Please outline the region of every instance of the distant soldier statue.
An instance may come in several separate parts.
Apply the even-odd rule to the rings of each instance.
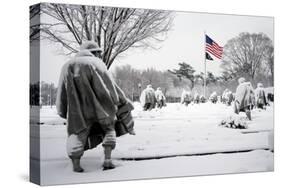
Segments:
[[[185,104],[187,107],[192,101],[192,96],[190,91],[183,90],[181,97],[181,104]]]
[[[206,101],[206,99],[203,94],[202,96],[201,94],[200,99],[200,103],[205,103]]]
[[[156,104],[157,108],[161,108],[166,105],[166,99],[163,93],[161,88],[159,86],[155,92]]]
[[[215,91],[210,95],[209,100],[213,103],[217,103],[218,99],[217,93]]]
[[[267,96],[267,101],[274,102],[274,94],[272,93],[268,93]],[[269,103],[268,102],[268,104],[269,104]]]
[[[125,96],[122,90],[116,85],[100,57],[102,51],[94,41],[87,41],[81,45],[81,50],[68,62],[62,67],[58,88],[57,98],[56,102],[58,114],[63,118],[67,119],[67,131],[68,135],[67,142],[67,152],[73,164],[73,171],[78,172],[83,172],[84,170],[80,165],[80,160],[85,150],[94,148],[101,143],[104,149],[104,155],[103,170],[113,169],[115,167],[111,159],[111,153],[116,144],[116,136],[120,136],[128,133],[135,134],[133,127],[134,123],[131,114],[133,107],[131,103]]]
[[[195,91],[194,98],[194,103],[199,104],[200,100],[200,97],[198,93],[196,92]]]
[[[146,89],[143,90],[140,97],[140,101],[144,111],[150,110],[154,108],[156,104],[156,100],[155,93],[154,89],[153,89],[151,84],[150,84],[148,85],[147,85]]]
[[[254,104],[253,98],[254,92],[251,83],[244,80],[246,79],[242,77],[238,79],[238,82],[239,84],[236,90],[235,96],[234,107],[234,112],[238,114],[240,113],[238,112],[245,112],[248,119],[251,120],[251,109],[253,104]]]
[[[267,104],[267,101],[265,91],[263,87],[263,84],[261,83],[259,83],[258,82],[257,87],[255,90],[255,94],[256,104],[257,108],[264,109]]]
[[[221,98],[222,98],[221,102],[224,104],[226,104],[226,96],[229,90],[226,88],[223,93]]]
[[[230,106],[233,100],[234,100],[234,96],[232,92],[230,90],[226,89],[224,92],[222,97],[224,98],[224,103],[229,106]]]

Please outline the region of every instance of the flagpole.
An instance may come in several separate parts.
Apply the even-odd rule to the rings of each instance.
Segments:
[[[204,86],[203,90],[204,94],[204,98],[206,98],[206,32],[204,29]]]

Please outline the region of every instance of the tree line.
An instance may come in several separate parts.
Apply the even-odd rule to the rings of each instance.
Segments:
[[[195,93],[203,94],[203,87],[204,83],[203,78],[204,74],[202,73],[195,74],[194,68],[190,65],[184,62],[178,63],[179,68],[174,70],[160,71],[152,68],[148,68],[144,70],[139,70],[134,68],[130,65],[126,65],[115,68],[114,75],[115,81],[130,99],[136,101],[140,95],[141,91],[146,88],[147,84],[151,84],[154,89],[157,89],[157,87],[161,87],[162,90],[167,99],[167,102],[179,102],[181,94],[183,89],[191,91]],[[221,93],[225,88],[227,84],[225,81],[220,78],[215,76],[212,72],[208,72],[206,81],[207,89],[207,95],[211,94],[215,90]]]
[[[57,88],[53,83],[49,83],[42,81],[43,82],[39,82],[32,84],[30,84],[30,105],[33,106],[46,105],[50,106],[54,106],[56,103]]]

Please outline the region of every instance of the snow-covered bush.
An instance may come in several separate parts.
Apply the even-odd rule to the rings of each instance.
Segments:
[[[242,117],[237,115],[231,115],[227,117],[220,122],[219,126],[228,127],[226,128],[242,129],[246,129],[248,128],[247,121],[246,117]]]

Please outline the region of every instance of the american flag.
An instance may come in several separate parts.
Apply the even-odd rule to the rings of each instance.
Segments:
[[[206,36],[206,52],[208,52],[213,55],[217,58],[220,59],[222,58],[223,49],[224,48],[220,46],[213,40],[207,35]]]

